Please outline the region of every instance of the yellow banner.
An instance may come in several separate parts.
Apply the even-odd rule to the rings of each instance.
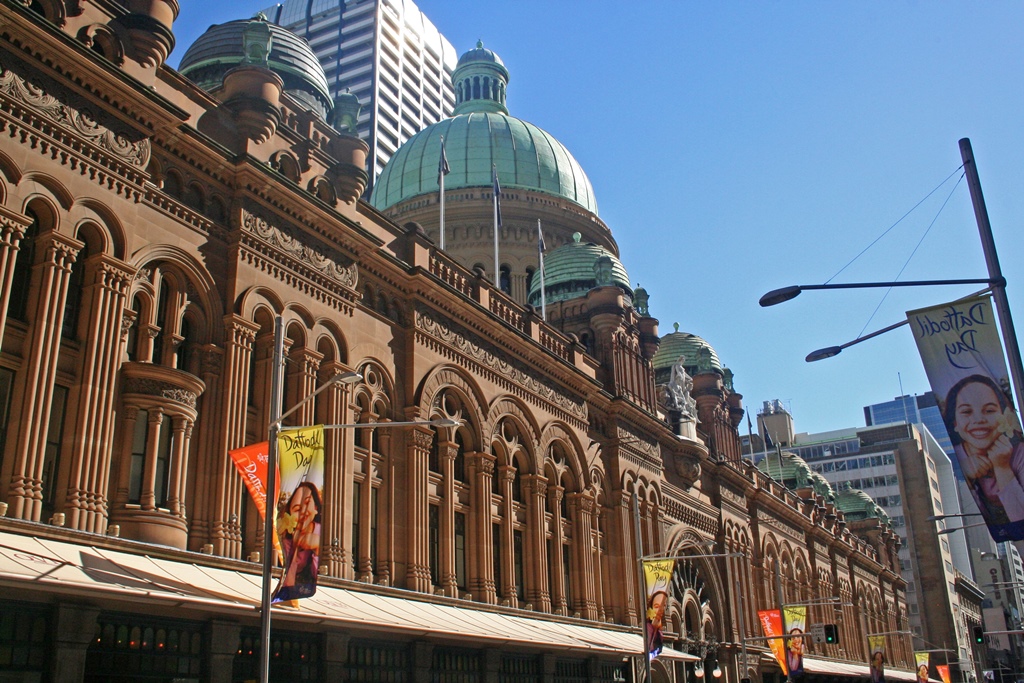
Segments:
[[[674,570],[675,560],[646,560],[642,562],[645,582],[646,604],[646,620],[648,655],[652,659],[658,656],[662,649],[663,620],[670,593],[671,580]]]
[[[917,668],[917,678],[920,683],[926,683],[929,679],[929,666],[930,654],[927,652],[915,652],[914,655]]]
[[[884,683],[884,674],[885,654],[886,648],[885,643],[886,636],[882,635],[869,635],[868,638],[870,653],[870,674],[872,683]]]
[[[280,432],[278,440],[278,458],[281,481],[277,510],[277,533],[284,552],[285,568],[273,597],[274,602],[288,601],[311,596],[315,593],[318,573],[323,503],[324,467],[324,431],[322,425]]]

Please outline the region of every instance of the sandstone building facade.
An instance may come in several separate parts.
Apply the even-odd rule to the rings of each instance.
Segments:
[[[367,145],[355,136],[352,102],[322,97],[321,73],[274,69],[276,63],[316,60],[303,41],[258,18],[217,27],[224,69],[190,79],[163,64],[172,47],[176,0],[126,3],[79,0],[4,1],[0,8],[0,497],[0,580],[6,601],[0,620],[0,671],[6,679],[49,681],[181,680],[242,681],[254,678],[258,629],[260,524],[226,451],[267,438],[273,321],[282,317],[288,339],[284,406],[295,405],[339,371],[359,371],[362,382],[328,389],[293,415],[290,424],[374,423],[375,428],[329,432],[320,591],[296,610],[275,611],[272,680],[621,682],[636,675],[643,607],[636,581],[636,552],[682,556],[669,613],[666,655],[655,662],[654,677],[669,682],[721,666],[726,682],[779,677],[758,633],[757,609],[809,601],[812,621],[837,622],[830,599],[847,604],[840,645],[809,645],[808,675],[866,677],[866,633],[906,629],[906,602],[891,528],[856,536],[832,503],[817,495],[798,496],[741,459],[737,429],[744,412],[732,378],[703,339],[677,332],[660,338],[644,291],[631,289],[610,233],[591,206],[539,188],[520,187],[520,206],[506,216],[528,242],[531,201],[553,218],[567,276],[553,281],[549,323],[531,305],[537,281],[504,288],[459,258],[458,239],[442,252],[421,225],[363,202]],[[459,428],[387,428],[387,423],[444,418],[461,420]],[[909,669],[913,655],[894,639],[890,665]],[[482,189],[452,189],[483,202]],[[638,498],[639,535],[629,502]]]

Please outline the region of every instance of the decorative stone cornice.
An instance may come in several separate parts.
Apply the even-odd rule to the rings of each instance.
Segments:
[[[354,262],[345,260],[340,254],[332,254],[304,242],[296,235],[297,231],[286,226],[280,227],[273,225],[264,217],[243,209],[242,214],[242,224],[244,229],[253,233],[298,261],[341,285],[354,289],[358,282],[358,272]]]
[[[496,351],[494,346],[474,335],[456,327],[450,320],[443,319],[433,311],[419,306],[414,312],[414,324],[422,339],[437,342],[436,349],[466,367],[471,360],[482,369],[491,371],[497,381],[511,384],[518,396],[535,403],[542,401],[562,411],[576,422],[585,424],[587,419],[587,407],[584,401],[575,399],[549,386]]]
[[[23,125],[34,130],[39,137],[37,141],[43,153],[66,160],[74,170],[79,164],[88,165],[95,163],[119,174],[127,169],[118,168],[120,164],[141,172],[147,167],[151,153],[151,141],[96,112],[63,87],[22,67],[18,61],[6,55],[0,63],[0,108],[8,125]],[[130,179],[136,182],[140,179],[135,176]]]

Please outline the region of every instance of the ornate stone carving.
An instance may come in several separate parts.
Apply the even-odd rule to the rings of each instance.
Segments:
[[[693,379],[689,376],[684,367],[685,357],[681,355],[676,363],[672,366],[670,379],[668,384],[664,386],[662,401],[666,409],[678,411],[684,417],[696,419],[697,413],[695,400],[691,395],[693,388]]]
[[[286,227],[279,227],[272,225],[262,216],[243,210],[242,217],[243,227],[307,266],[344,286],[354,289],[358,282],[358,271],[354,262],[342,263],[345,259],[339,254],[326,253],[316,246],[311,246],[295,235],[296,230]]]
[[[432,432],[416,429],[411,432],[413,445],[421,449],[429,449],[432,445],[434,436]]]
[[[93,111],[83,104],[79,109],[67,104],[75,98],[64,88],[38,78],[28,78],[11,70],[11,59],[5,58],[0,63],[0,95],[9,97],[35,114],[54,123],[78,140],[84,140],[100,150],[137,169],[146,169],[151,153],[151,142],[147,139],[133,139],[141,136],[126,129],[116,130],[117,123],[111,120],[100,122]],[[60,137],[56,131],[48,130],[48,134]]]
[[[124,393],[155,396],[171,400],[194,409],[197,401],[197,394],[192,392],[162,381],[151,379],[133,377],[126,379],[124,386]]]
[[[587,409],[584,401],[574,399],[541,382],[530,373],[495,352],[493,347],[474,335],[455,329],[451,321],[438,319],[433,312],[424,308],[418,308],[415,312],[415,326],[424,333],[473,360],[522,388],[529,394],[537,395],[543,400],[556,406],[570,415],[583,421],[587,420]]]

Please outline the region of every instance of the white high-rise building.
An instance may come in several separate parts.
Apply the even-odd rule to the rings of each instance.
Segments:
[[[455,49],[411,0],[287,0],[264,11],[269,20],[307,39],[323,67],[333,98],[346,91],[358,96],[362,108],[358,121],[358,135],[370,145],[367,171],[371,177],[369,191],[384,165],[399,146],[424,127],[450,116],[456,103],[451,77],[458,58]]]

